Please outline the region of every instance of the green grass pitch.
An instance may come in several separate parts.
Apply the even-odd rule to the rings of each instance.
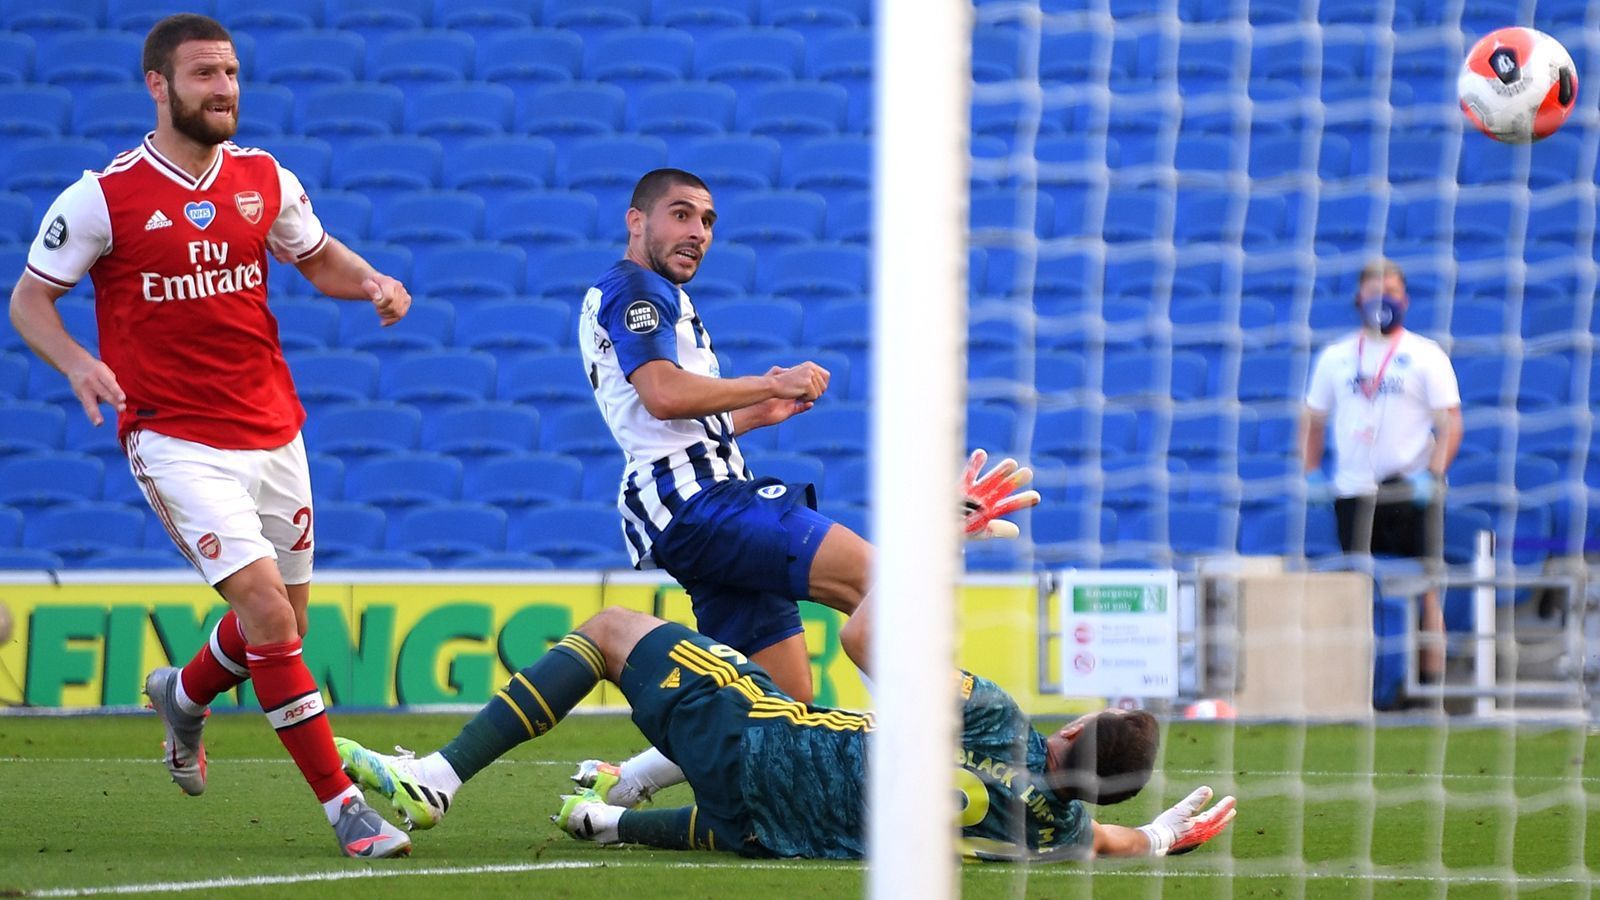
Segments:
[[[856,863],[747,861],[730,854],[599,848],[568,839],[548,821],[576,761],[591,756],[619,758],[641,748],[643,739],[623,716],[577,716],[483,773],[463,791],[442,827],[417,834],[411,859],[376,863],[344,861],[308,791],[258,715],[215,715],[207,729],[211,780],[206,796],[189,799],[170,783],[159,762],[160,726],[149,716],[50,718],[0,717],[0,895],[132,894],[181,889],[197,896],[262,897],[440,896],[663,897],[856,897],[865,891],[864,869]],[[1114,860],[1045,866],[967,865],[960,872],[967,897],[1409,897],[1590,896],[1589,877],[1600,872],[1600,738],[1580,726],[1556,728],[1378,727],[1173,723],[1165,734],[1161,772],[1141,798],[1099,812],[1103,820],[1138,825],[1201,782],[1238,796],[1240,813],[1230,834],[1190,855],[1162,860]],[[397,742],[424,751],[453,736],[464,715],[334,715],[337,731],[384,750]],[[686,788],[677,788],[660,802],[686,802]]]

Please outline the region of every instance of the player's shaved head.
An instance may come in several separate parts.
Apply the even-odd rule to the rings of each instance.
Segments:
[[[1056,765],[1050,767],[1047,777],[1050,786],[1058,796],[1098,805],[1113,804],[1134,797],[1151,778],[1159,742],[1159,727],[1154,717],[1145,710],[1109,709],[1073,722],[1062,732],[1077,731]]]
[[[709,194],[709,189],[702,179],[692,173],[677,168],[659,168],[646,173],[637,183],[630,202],[630,206],[648,214],[658,201],[674,187],[685,186],[705,191]]]

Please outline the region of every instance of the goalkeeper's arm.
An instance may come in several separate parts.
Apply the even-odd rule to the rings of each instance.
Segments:
[[[1147,825],[1136,828],[1093,822],[1094,850],[1096,856],[1152,856],[1175,855],[1190,852],[1225,830],[1235,817],[1235,799],[1231,796],[1225,797],[1209,809],[1203,809],[1212,797],[1212,788],[1202,786]]]

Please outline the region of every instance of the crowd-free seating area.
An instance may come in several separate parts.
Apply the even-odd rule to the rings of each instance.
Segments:
[[[1406,326],[1445,343],[1460,376],[1468,434],[1451,480],[1447,555],[1464,561],[1476,529],[1494,527],[1507,557],[1528,565],[1600,540],[1590,501],[1600,486],[1600,441],[1595,440],[1596,91],[1580,91],[1580,108],[1562,132],[1534,147],[1507,147],[1463,130],[1453,91],[1459,61],[1478,34],[1508,22],[1494,3],[1324,1],[1310,18],[1295,1],[977,3],[973,60],[968,443],[1033,464],[1046,504],[1023,519],[1026,540],[973,547],[968,568],[1176,564],[1211,553],[1336,554],[1332,511],[1302,503],[1295,426],[1310,363],[1318,348],[1352,328],[1355,273],[1378,251],[1405,265],[1413,302]],[[740,439],[756,473],[817,483],[825,513],[867,532],[873,29],[871,0],[202,0],[182,6],[215,15],[234,31],[243,69],[240,143],[264,147],[300,176],[328,230],[407,283],[417,302],[403,324],[382,330],[369,306],[321,298],[292,268],[274,265],[268,281],[285,351],[308,411],[320,567],[519,568],[627,566],[613,501],[623,461],[595,407],[574,342],[582,292],[623,250],[626,199],[640,173],[680,165],[709,182],[719,211],[716,240],[690,290],[730,375],[811,358],[833,371],[832,391],[810,414]],[[138,71],[143,33],[173,6],[148,0],[0,0],[0,287],[13,282],[46,207],[60,189],[142,138],[155,116]],[[0,321],[0,568],[141,568],[185,565],[142,499],[110,429],[89,427],[64,381]],[[1582,74],[1600,73],[1600,46],[1583,0],[1540,0],[1533,23],[1564,41]],[[97,336],[87,282],[59,303],[67,328],[92,348]]]

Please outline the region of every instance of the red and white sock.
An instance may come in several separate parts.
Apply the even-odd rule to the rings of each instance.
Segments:
[[[256,693],[267,718],[326,811],[331,802],[342,799],[352,788],[352,783],[343,771],[338,753],[333,743],[333,733],[326,716],[323,698],[301,656],[301,642],[299,638],[281,643],[249,646],[246,654]],[[331,811],[330,822],[337,816]]]
[[[192,715],[201,715],[218,695],[234,688],[249,679],[246,643],[241,626],[235,613],[230,610],[220,620],[207,641],[181,671],[176,695],[179,707]]]

